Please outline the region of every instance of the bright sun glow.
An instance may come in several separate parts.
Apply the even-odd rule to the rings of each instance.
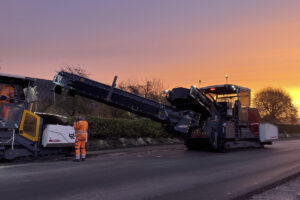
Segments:
[[[292,88],[287,90],[291,96],[292,98],[293,103],[297,106],[298,110],[298,115],[300,118],[300,88]]]

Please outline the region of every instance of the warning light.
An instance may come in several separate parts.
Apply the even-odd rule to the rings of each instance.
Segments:
[[[215,88],[210,88],[210,91],[215,91]]]

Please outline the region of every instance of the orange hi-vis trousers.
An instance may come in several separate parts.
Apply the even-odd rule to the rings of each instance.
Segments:
[[[82,133],[80,134],[76,134],[75,147],[75,151],[76,159],[80,159],[80,157],[84,159],[86,158],[86,151],[85,146],[87,137],[87,133]]]

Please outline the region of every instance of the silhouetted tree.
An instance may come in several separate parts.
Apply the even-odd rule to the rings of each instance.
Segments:
[[[75,65],[70,65],[64,64],[66,65],[61,66],[61,71],[65,71],[71,73],[87,78],[89,77],[89,73],[81,66],[80,65],[74,66]]]
[[[259,112],[261,116],[263,121],[266,121],[276,123],[280,123],[289,121],[291,123],[296,123],[297,121],[297,108],[293,105],[292,100],[289,94],[283,90],[278,88],[272,88],[271,87],[263,89],[256,94],[254,99],[254,103]]]
[[[127,91],[134,94],[150,99],[163,103],[167,103],[166,100],[166,99],[162,94],[163,89],[164,91],[164,85],[162,80],[153,78],[153,79],[150,80],[146,79],[141,83],[137,83],[136,81],[129,80],[126,82],[122,82],[119,84],[119,88]]]

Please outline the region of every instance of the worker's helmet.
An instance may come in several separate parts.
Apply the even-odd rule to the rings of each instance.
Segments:
[[[77,121],[85,120],[84,116],[80,115],[78,115],[77,119],[79,120]]]

